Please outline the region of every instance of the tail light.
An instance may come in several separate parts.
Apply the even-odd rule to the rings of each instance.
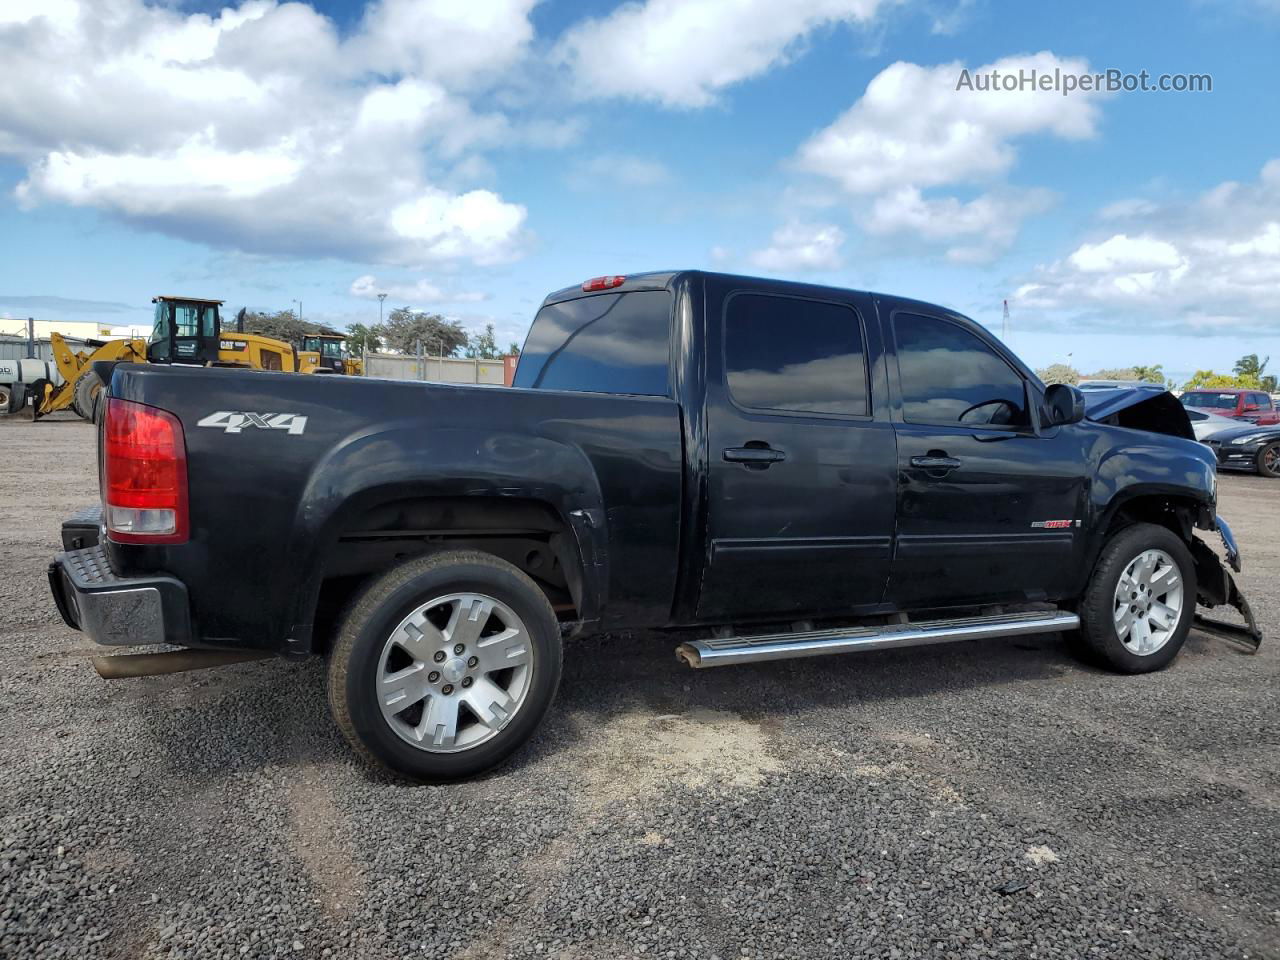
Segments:
[[[189,524],[185,442],[181,422],[169,412],[135,402],[108,397],[104,421],[103,492],[105,522],[109,538],[115,542],[159,544],[180,543],[188,540]]]
[[[581,287],[584,292],[591,292],[609,289],[622,285],[625,281],[627,277],[620,275],[615,275],[611,276],[603,276],[590,279],[582,283]]]

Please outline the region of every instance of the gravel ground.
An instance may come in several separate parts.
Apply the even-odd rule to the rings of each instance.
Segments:
[[[0,957],[721,957],[1153,958],[1280,957],[1280,484],[1242,475],[1222,478],[1222,511],[1234,524],[1246,561],[1242,585],[1271,639],[1256,658],[1194,632],[1177,663],[1163,674],[1128,678],[1104,674],[1073,661],[1060,638],[986,642],[692,673],[676,664],[670,638],[638,635],[588,639],[569,646],[560,701],[536,741],[503,770],[473,783],[413,788],[357,766],[326,715],[321,664],[265,662],[167,678],[103,682],[87,664],[93,647],[59,622],[44,579],[63,515],[95,499],[92,429],[82,422],[0,422],[0,611]]]

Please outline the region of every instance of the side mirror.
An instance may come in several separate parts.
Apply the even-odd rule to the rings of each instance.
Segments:
[[[1085,399],[1083,393],[1075,387],[1065,384],[1052,384],[1045,391],[1045,403],[1050,415],[1050,426],[1067,425],[1081,422],[1085,416]]]

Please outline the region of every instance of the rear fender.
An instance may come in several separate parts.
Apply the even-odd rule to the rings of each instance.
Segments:
[[[418,420],[395,423],[349,437],[318,462],[300,498],[288,555],[303,561],[290,632],[290,649],[305,653],[310,647],[312,622],[327,556],[336,547],[347,520],[366,510],[401,499],[435,497],[515,497],[546,502],[565,521],[571,543],[552,544],[559,551],[576,551],[581,579],[581,619],[594,620],[607,599],[608,540],[603,499],[594,471],[586,455],[576,447],[545,438],[516,433],[498,433],[478,437],[473,428],[424,428]]]

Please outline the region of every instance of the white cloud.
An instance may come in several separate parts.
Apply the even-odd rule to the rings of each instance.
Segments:
[[[763,269],[785,272],[794,272],[837,269],[841,264],[841,249],[845,240],[844,232],[834,225],[790,223],[781,227],[774,232],[769,246],[750,255],[752,265]]]
[[[904,187],[876,198],[863,225],[869,233],[880,235],[911,234],[929,241],[949,244],[946,254],[951,261],[966,263],[987,262],[1000,254],[1013,243],[1022,220],[1027,216],[1047,210],[1055,199],[1051,191],[1040,189],[1004,189],[983,194],[967,202],[949,196],[935,199],[926,198],[915,187]]]
[[[989,261],[1012,245],[1024,218],[1048,209],[1054,196],[1043,189],[1015,189],[1002,182],[1017,160],[1017,140],[1035,135],[1081,140],[1095,135],[1099,117],[1098,94],[1079,92],[1068,97],[1044,90],[1003,91],[956,90],[963,66],[959,61],[932,67],[898,61],[880,72],[868,85],[864,95],[830,125],[814,134],[797,150],[796,168],[830,180],[843,191],[868,232],[879,235],[902,234],[945,246],[947,258],[962,262]],[[1038,71],[1088,72],[1088,62],[1045,52],[1009,57],[971,69],[971,75]],[[968,201],[935,192],[964,185],[986,187],[988,191]]]
[[[579,93],[586,98],[625,97],[653,101],[672,107],[702,107],[714,102],[718,94],[729,86],[762,73],[794,56],[803,39],[822,27],[840,23],[864,23],[872,19],[886,0],[791,0],[785,4],[770,0],[646,0],[624,3],[604,18],[587,20],[569,29],[556,48],[555,57],[570,67]]]
[[[536,0],[381,0],[367,10],[358,39],[351,45],[355,56],[384,75],[398,72],[466,86],[489,79],[521,58],[534,33],[528,15]]]
[[[0,152],[27,166],[16,194],[24,206],[57,203],[96,208],[139,225],[196,241],[265,254],[336,257],[416,266],[457,259],[488,263],[519,255],[527,210],[487,189],[468,189],[468,180],[486,168],[480,152],[544,134],[515,128],[503,113],[475,111],[469,99],[524,56],[533,31],[527,16],[534,1],[380,0],[353,31],[342,37],[332,22],[306,4],[245,0],[210,17],[134,0],[9,1],[0,17],[0,51],[8,78],[0,88]]]
[[[616,153],[607,153],[593,156],[578,163],[568,178],[570,183],[575,189],[589,190],[598,188],[601,182],[636,187],[656,186],[670,180],[671,174],[668,168],[659,161],[635,155]]]
[[[426,279],[421,279],[413,283],[379,283],[374,275],[362,275],[352,282],[349,291],[352,296],[375,301],[379,294],[386,294],[390,301],[398,305],[420,306],[447,303],[481,302],[488,299],[488,293],[469,291],[448,291]]]
[[[1083,243],[1069,258],[1071,265],[1079,271],[1087,273],[1102,273],[1141,270],[1174,269],[1183,266],[1185,261],[1173,244],[1147,235],[1131,238],[1124,234],[1117,234],[1098,244]]]
[[[1038,267],[1014,295],[1024,308],[1050,314],[1089,314],[1130,319],[1137,312],[1164,328],[1266,331],[1273,335],[1280,329],[1280,161],[1271,160],[1253,183],[1223,182],[1190,201],[1133,204],[1124,230],[1081,243],[1063,259]],[[1120,215],[1112,207],[1112,222]]]
[[[1033,134],[1049,134],[1071,140],[1093,137],[1098,119],[1097,94],[1079,93],[1068,96],[1046,91],[984,92],[955,89],[963,66],[959,62],[930,67],[898,61],[873,78],[863,96],[831,125],[816,134],[800,148],[797,163],[802,169],[830,178],[852,194],[871,194],[906,186],[921,188],[991,179],[1007,173],[1016,159],[1013,140]],[[1087,61],[1061,58],[1048,51],[1003,59],[974,69],[972,73],[1039,71],[1088,72]]]

